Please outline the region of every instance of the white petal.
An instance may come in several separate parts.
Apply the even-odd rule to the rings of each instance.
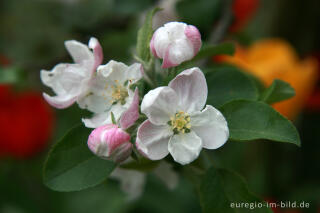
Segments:
[[[169,35],[171,41],[177,40],[180,39],[184,39],[185,37],[184,31],[187,26],[188,25],[182,22],[169,22],[164,25],[164,27],[167,31]]]
[[[46,101],[52,106],[56,108],[61,109],[66,108],[70,106],[76,101],[77,97],[61,96],[56,96],[52,97],[45,93],[43,93],[43,96]]]
[[[169,87],[159,87],[157,88],[152,90],[147,93],[144,97],[141,104],[141,109],[142,113],[146,114],[150,121],[155,124],[162,125],[160,124],[165,125],[169,120],[170,122],[170,117],[174,115],[177,111],[177,96],[175,92]]]
[[[110,82],[107,78],[105,78],[98,73],[96,73],[96,75],[91,79],[90,84],[89,90],[84,95],[79,98],[78,103],[80,107],[80,108],[87,109],[92,112],[97,113],[101,113],[111,108],[112,102],[112,96],[111,98],[112,89],[110,85],[114,85],[114,82]]]
[[[81,66],[73,64],[57,64],[51,71],[41,70],[40,77],[42,81],[46,86],[51,87],[56,94],[73,95],[79,95],[81,90],[81,82],[87,77],[82,75],[83,73],[83,69]]]
[[[169,87],[171,87],[176,93],[178,97],[178,104],[181,110],[189,113],[202,110],[206,102],[208,92],[206,80],[202,71],[198,68],[192,68],[184,71],[178,75],[169,83]]]
[[[105,112],[107,113],[94,114],[91,118],[83,118],[82,121],[87,128],[97,128],[103,125],[104,124],[112,123],[111,119],[110,118],[109,112]]]
[[[144,173],[132,170],[126,170],[118,167],[111,173],[110,177],[113,178],[120,180],[121,188],[122,190],[128,194],[128,200],[132,200],[136,199],[140,196],[142,195],[143,190],[145,182],[145,175]]]
[[[100,65],[97,70],[99,76],[101,76],[105,78],[108,78],[108,80],[113,82],[117,81],[121,84],[124,84],[126,80],[129,80],[126,77],[126,72],[129,67],[123,63],[111,60],[105,65]]]
[[[174,67],[180,65],[176,63],[175,63],[172,61],[171,60],[170,53],[172,44],[171,46],[170,44],[166,50],[163,60],[163,62],[161,66],[161,68],[166,69],[164,68],[169,68]]]
[[[191,121],[190,119],[191,128],[202,140],[204,148],[211,149],[216,149],[222,146],[228,139],[229,135],[229,131],[226,120],[220,111],[209,105],[208,104],[202,112],[191,115]]]
[[[135,63],[128,67],[128,69],[126,71],[125,76],[126,74],[126,79],[128,80],[130,84],[132,84],[136,82],[142,78],[143,74],[143,68],[141,64],[139,63]]]
[[[73,40],[70,40],[65,42],[66,49],[67,49],[69,53],[72,57],[75,63],[81,64],[82,63],[85,61],[90,61],[92,64],[92,68],[94,64],[94,58],[93,53],[89,50],[88,46],[81,43],[77,41]]]
[[[153,47],[154,45],[155,52],[159,58],[164,58],[165,54],[167,49],[170,44],[171,41],[169,39],[169,34],[165,28],[163,27],[161,27],[157,29],[154,34]]]
[[[168,146],[168,149],[175,161],[183,165],[188,164],[196,159],[199,155],[202,148],[202,143],[201,138],[196,135],[192,130],[190,133],[178,134],[173,135],[170,139]]]
[[[40,71],[40,78],[43,84],[47,86],[52,88],[55,93],[59,94],[64,92],[64,90],[59,82],[59,75],[60,77],[62,72],[63,73],[66,68],[67,65],[65,64],[59,64],[55,66],[51,71],[43,70]]]
[[[163,125],[159,126],[152,124],[149,120],[145,120],[139,127],[137,134],[137,139],[136,143],[137,147],[144,155],[152,160],[158,160],[163,158],[169,153],[168,150],[168,144],[169,138],[172,134],[172,132],[169,126],[167,125]]]
[[[94,116],[90,118],[83,118],[82,121],[87,128],[96,128],[106,124],[111,124],[112,122],[111,116],[111,112],[113,112],[115,119],[118,120],[121,116],[121,114],[127,109],[122,106],[117,104],[118,105],[113,105],[108,111],[101,113],[94,114]]]
[[[170,60],[172,64],[180,64],[185,61],[192,59],[194,55],[193,45],[192,44],[189,40],[185,39],[180,39],[171,44],[168,51],[168,57]]]
[[[111,99],[110,97],[106,96],[99,95],[96,93],[91,92],[93,91],[89,91],[88,94],[87,94],[80,98],[77,102],[78,103],[80,108],[84,109],[88,109],[90,111],[95,113],[99,113],[103,112],[111,107],[112,104]]]

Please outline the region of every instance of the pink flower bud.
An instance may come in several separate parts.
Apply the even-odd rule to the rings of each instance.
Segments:
[[[179,22],[170,22],[159,28],[154,33],[150,43],[150,48],[154,56],[163,59],[162,68],[167,68],[176,66],[180,64],[185,61],[192,59],[198,52],[202,44],[199,30],[194,26]]]
[[[91,133],[88,140],[88,146],[91,151],[96,155],[102,158],[106,159],[111,160],[118,163],[123,161],[127,159],[130,155],[132,150],[132,145],[130,141],[130,135],[116,125],[112,124],[108,124],[95,129]]]

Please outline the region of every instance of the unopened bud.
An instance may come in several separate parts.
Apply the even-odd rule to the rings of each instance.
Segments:
[[[198,52],[202,44],[200,32],[198,30],[195,26],[190,25],[180,22],[169,22],[162,27],[158,28],[153,35],[150,44],[150,48],[154,56],[163,59],[162,68],[167,68],[176,66],[180,64],[185,61],[192,59]]]
[[[108,124],[95,129],[91,133],[88,140],[88,146],[91,151],[96,155],[102,158],[106,159],[111,160],[118,163],[123,161],[127,159],[130,155],[132,150],[132,145],[130,141],[130,135],[116,125],[112,124]]]

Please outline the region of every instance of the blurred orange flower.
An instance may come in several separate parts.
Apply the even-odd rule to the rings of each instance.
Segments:
[[[278,79],[288,82],[296,91],[296,96],[288,100],[274,104],[273,107],[283,115],[290,119],[294,119],[299,112],[310,95],[315,85],[317,78],[317,62],[313,58],[309,58],[302,60],[299,59],[294,49],[285,41],[278,39],[270,39],[256,42],[255,44],[246,49],[238,46],[234,56],[223,56],[219,57],[219,61],[229,63],[237,66],[259,78],[266,86],[269,86],[273,80]]]

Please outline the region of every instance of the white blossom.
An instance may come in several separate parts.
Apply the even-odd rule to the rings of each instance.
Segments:
[[[192,68],[182,72],[166,86],[157,88],[148,92],[143,99],[141,106],[141,111],[149,118],[138,128],[136,145],[142,154],[152,160],[158,160],[164,158],[170,153],[176,162],[184,165],[189,163],[197,158],[202,148],[211,149],[216,149],[220,147],[227,141],[229,134],[227,123],[223,115],[216,109],[210,105],[205,106],[208,91],[205,77],[199,68]]]
[[[66,41],[65,44],[66,48],[72,57],[75,63],[73,64],[62,63],[57,65],[50,71],[42,70],[41,73],[41,79],[44,84],[52,89],[56,94],[56,96],[50,96],[46,93],[42,94],[49,104],[57,108],[66,108],[70,106],[75,102],[79,102],[87,93],[91,83],[92,77],[97,67],[101,64],[103,56],[101,46],[96,38],[91,38],[89,42],[89,47],[79,42],[74,40]],[[92,53],[89,48],[93,49]]]
[[[79,103],[80,107],[85,108],[95,113],[92,118],[83,119],[85,126],[89,128],[96,128],[105,124],[111,124],[111,111],[118,121],[123,113],[130,109],[130,106],[138,101],[138,91],[135,92],[129,87],[142,78],[143,70],[142,65],[137,63],[130,66],[128,66],[122,63],[111,60],[108,64],[99,66],[90,86],[90,88],[86,96]]]

